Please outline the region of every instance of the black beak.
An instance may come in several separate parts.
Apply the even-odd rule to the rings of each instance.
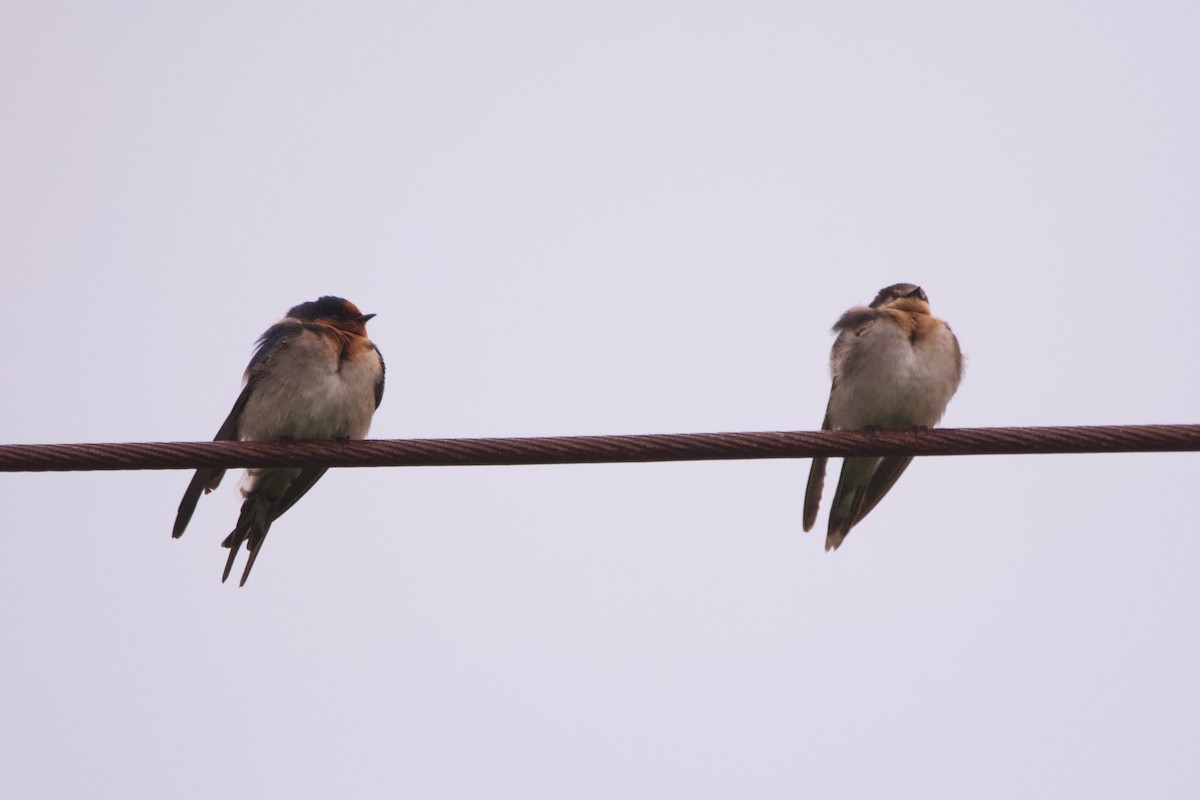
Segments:
[[[357,317],[357,321],[363,324],[378,315],[374,313],[369,314],[363,314]]]

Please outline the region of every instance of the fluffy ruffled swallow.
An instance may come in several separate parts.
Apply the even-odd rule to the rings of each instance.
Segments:
[[[244,375],[244,388],[213,440],[364,439],[384,391],[385,364],[379,351],[366,335],[365,323],[376,315],[361,313],[354,304],[340,297],[327,296],[296,306],[262,335]],[[222,545],[230,550],[222,579],[227,580],[243,541],[247,543],[248,558],[239,585],[245,584],[272,523],[292,506],[316,483],[327,467],[249,469],[241,489],[244,500],[237,523]],[[176,539],[183,534],[201,495],[217,488],[225,470],[201,469],[195,473],[181,501],[172,534]]]
[[[822,429],[901,429],[933,426],[940,420],[961,379],[963,364],[959,343],[948,325],[932,315],[926,293],[918,286],[902,282],[881,290],[869,307],[856,306],[845,312],[832,329],[837,333],[830,360],[832,387]],[[826,550],[839,548],[849,531],[877,505],[911,462],[911,457],[853,457],[844,460],[829,516]],[[805,496],[803,523],[806,532],[815,522],[822,492],[827,458],[813,458]]]

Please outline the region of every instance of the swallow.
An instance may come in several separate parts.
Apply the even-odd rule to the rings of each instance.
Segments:
[[[327,296],[295,306],[261,336],[243,377],[244,388],[213,441],[282,441],[298,439],[364,439],[384,392],[385,364],[378,349],[367,336],[365,325],[376,314],[363,314],[354,304],[340,297]],[[239,585],[245,584],[272,523],[294,505],[326,471],[327,467],[248,469],[241,490],[244,500],[236,525],[222,543],[230,551],[221,581],[227,580],[242,544],[247,543],[248,558]],[[201,494],[213,491],[222,480],[225,470],[201,469],[196,471],[179,505],[172,536],[178,539],[189,523]]]
[[[959,343],[947,323],[932,315],[927,295],[917,284],[901,283],[882,289],[868,307],[856,306],[846,311],[832,328],[837,334],[830,357],[832,386],[822,430],[931,428],[940,420],[962,377],[963,361]],[[829,516],[826,550],[837,549],[849,532],[880,502],[911,462],[911,457],[856,457],[844,459]],[[802,512],[804,531],[810,530],[815,522],[823,488],[827,458],[813,458]]]

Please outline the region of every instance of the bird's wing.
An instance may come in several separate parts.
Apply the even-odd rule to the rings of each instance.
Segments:
[[[860,306],[847,310],[833,327],[838,334],[833,345],[830,358],[830,367],[834,385],[831,392],[835,391],[840,377],[857,372],[861,358],[862,349],[856,346],[859,340],[877,321],[886,316],[884,312]]]
[[[312,467],[303,469],[297,477],[293,480],[284,494],[277,502],[271,512],[271,522],[279,518],[310,490],[315,483],[326,473],[328,467]]]
[[[912,457],[896,457],[882,458],[863,457],[845,459],[831,508],[826,549],[837,549],[845,537],[884,497],[912,461]]]
[[[260,338],[245,372],[245,385],[235,404],[214,438],[214,441],[235,441],[239,439],[239,428],[241,415],[263,371],[273,356],[286,346],[288,337],[302,330],[303,326],[299,321],[285,320],[270,327]],[[175,539],[181,536],[189,523],[201,495],[217,488],[223,478],[225,469],[199,469],[194,475],[186,490],[179,506],[172,535]]]
[[[838,334],[831,350],[830,365],[832,380],[830,399],[822,425],[822,430],[834,430],[830,417],[833,394],[837,392],[839,379],[853,363],[853,344],[880,315],[876,310],[858,305],[845,312],[834,325],[833,330]],[[809,532],[815,523],[823,490],[828,457],[819,456],[813,458],[806,489],[803,513],[803,529]]]
[[[375,349],[380,361],[380,373],[375,384],[375,394],[376,410],[380,406],[384,392],[385,384],[386,366],[381,353],[376,346]]]
[[[859,510],[851,523],[851,527],[858,524],[885,496],[912,461],[912,456],[883,458],[872,475],[869,483],[864,490]]]
[[[173,538],[178,538],[182,535],[192,516],[201,495],[214,490],[220,483],[226,470],[221,469],[207,468],[197,470],[187,488],[179,506],[172,534]],[[241,414],[251,394],[252,386],[248,383],[242,391],[226,419],[212,441],[233,441],[238,439],[238,428]]]
[[[803,510],[803,530],[806,532],[812,529],[818,513],[824,482],[828,458],[824,456],[813,457],[806,489]],[[828,407],[822,425],[821,430],[830,430],[829,412]]]
[[[861,517],[860,513],[867,489],[871,484],[875,470],[880,459],[875,457],[854,457],[843,459],[837,487],[830,508],[826,546],[826,550],[838,548],[850,530]]]

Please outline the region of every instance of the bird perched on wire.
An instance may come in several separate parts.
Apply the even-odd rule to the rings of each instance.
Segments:
[[[869,307],[857,306],[846,311],[832,329],[837,333],[830,360],[832,387],[822,430],[931,427],[939,421],[960,382],[964,362],[957,339],[947,324],[932,315],[926,293],[915,284],[901,283],[882,289]],[[826,550],[839,548],[849,531],[877,505],[911,462],[911,457],[851,457],[844,460],[829,516]],[[827,458],[813,458],[804,501],[803,530],[810,531],[815,521],[823,488]]]
[[[354,304],[340,297],[326,296],[293,307],[261,336],[244,375],[244,388],[214,440],[364,439],[384,391],[385,367],[380,352],[367,336],[365,325],[375,314],[362,314]],[[244,500],[237,523],[222,545],[230,550],[222,579],[227,580],[243,541],[247,543],[248,558],[239,585],[245,584],[272,523],[297,502],[326,471],[326,467],[249,469],[241,489]],[[182,535],[202,493],[210,492],[219,485],[225,470],[201,469],[195,473],[181,501],[172,534],[175,539]]]

